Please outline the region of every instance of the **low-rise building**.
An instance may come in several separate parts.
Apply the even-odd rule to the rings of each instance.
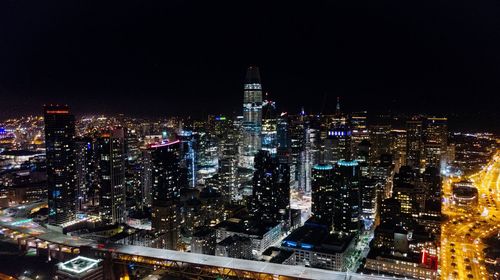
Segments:
[[[295,265],[302,265],[338,271],[346,271],[350,265],[349,257],[354,251],[355,237],[348,235],[343,235],[331,234],[328,230],[326,226],[315,224],[307,223],[299,228],[286,237],[282,243],[282,247],[291,250],[295,253]]]
[[[218,243],[230,236],[237,236],[249,238],[252,244],[252,253],[256,255],[260,254],[266,249],[276,243],[279,239],[282,231],[282,227],[281,223],[263,223],[255,221],[251,219],[242,219],[232,218],[218,224],[215,228],[216,232],[216,240]]]
[[[63,263],[58,263],[55,279],[60,280],[99,280],[104,279],[102,260],[88,258],[79,256],[75,258]]]
[[[253,259],[252,250],[252,240],[247,237],[243,237],[236,235],[230,236],[221,241],[217,243],[215,250],[215,255],[218,256],[234,258],[243,259]]]

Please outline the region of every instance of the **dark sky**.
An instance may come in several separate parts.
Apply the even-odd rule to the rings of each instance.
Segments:
[[[295,111],[303,104],[308,111],[333,111],[336,96],[341,96],[346,110],[381,110],[439,112],[493,112],[498,109],[500,84],[500,4],[497,0],[465,1],[456,0],[408,1],[395,0],[263,1],[190,1],[174,0],[152,1],[47,1],[5,0],[0,2],[0,116],[40,111],[41,104],[51,102],[69,103],[77,113],[93,112],[124,113],[139,115],[156,115],[195,114],[240,111],[242,99],[242,82],[246,67],[251,64],[260,66],[264,87],[284,110]]]

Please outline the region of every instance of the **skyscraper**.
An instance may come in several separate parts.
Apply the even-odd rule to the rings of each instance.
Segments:
[[[76,193],[77,201],[77,211],[83,211],[83,206],[89,199],[94,198],[93,193],[94,189],[92,185],[94,182],[95,176],[94,153],[94,143],[92,138],[88,137],[81,138],[77,138],[75,141],[75,162],[77,194]]]
[[[102,220],[107,224],[125,223],[126,214],[125,163],[124,134],[124,128],[119,128],[103,134],[97,140],[97,145],[96,149],[98,166],[98,179],[100,190],[99,214]]]
[[[172,249],[176,250],[179,233],[180,220],[178,216],[177,208],[179,201],[181,188],[188,184],[186,178],[182,173],[180,166],[180,160],[178,155],[179,141],[174,141],[169,143],[154,145],[151,147],[152,169],[152,229],[163,239],[161,248]]]
[[[278,158],[273,156],[267,151],[261,150],[255,157],[255,168],[253,180],[252,213],[258,218],[264,221],[278,221],[289,207],[290,201],[290,174],[288,164],[280,162]]]
[[[253,159],[256,154],[261,148],[262,116],[262,89],[259,68],[251,65],[247,70],[244,86],[243,115],[243,131],[242,144],[240,148],[240,156],[239,165],[244,168],[253,169]]]
[[[350,118],[350,122],[352,130],[352,136],[351,141],[352,147],[353,159],[357,159],[359,156],[359,151],[358,151],[360,143],[364,140],[369,140],[369,132],[367,122],[367,111],[362,111],[360,112],[353,112]]]
[[[410,119],[406,123],[406,129],[407,141],[406,150],[407,148],[406,157],[406,164],[414,168],[419,169],[421,168],[421,163],[423,151],[423,124],[421,119],[417,117]]]
[[[312,192],[312,198],[311,211],[313,216],[318,220],[331,228],[333,224],[334,204],[334,173],[333,166],[329,164],[317,164],[312,169],[312,180],[311,184]]]
[[[334,231],[346,234],[354,234],[358,232],[361,226],[360,219],[360,171],[358,163],[355,161],[348,161],[342,160],[337,163],[335,170],[334,187]]]
[[[68,105],[46,105],[44,108],[45,133],[47,169],[48,201],[49,210],[48,221],[49,224],[59,226],[75,219],[76,203],[76,186],[75,163],[75,121],[74,116],[70,114]]]
[[[427,118],[425,127],[424,138],[424,148],[425,160],[426,166],[432,166],[436,167],[440,169],[444,166],[446,159],[447,148],[448,144],[448,140],[447,119],[443,118],[431,117],[432,118]]]
[[[384,115],[380,115],[375,118],[374,122],[370,126],[370,131],[369,135],[370,139],[371,149],[370,155],[371,155],[370,163],[377,163],[380,159],[381,155],[390,153],[391,143],[391,121],[390,116]]]
[[[278,122],[275,102],[270,100],[265,100],[262,111],[262,144],[261,149],[264,150],[269,151],[271,155],[276,155],[278,143],[277,142],[277,122]]]

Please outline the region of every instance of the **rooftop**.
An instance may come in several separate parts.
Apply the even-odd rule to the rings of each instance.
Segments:
[[[331,234],[326,228],[319,226],[310,224],[306,224],[292,232],[291,234],[284,239],[282,243],[284,247],[294,249],[296,248],[305,250],[309,250],[317,252],[322,252],[331,254],[344,252],[352,240],[352,236],[342,236],[335,234]]]
[[[64,263],[59,263],[58,265],[58,269],[63,271],[74,275],[81,274],[87,272],[92,269],[98,267],[101,260],[92,259],[81,256],[77,257]]]

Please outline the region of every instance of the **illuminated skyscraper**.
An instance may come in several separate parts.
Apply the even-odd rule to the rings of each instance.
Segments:
[[[447,119],[443,118],[431,117],[432,118],[427,118],[424,135],[424,151],[426,163],[426,166],[433,166],[439,168],[439,169],[443,168],[446,160],[448,141]]]
[[[350,161],[340,160],[337,164],[335,169],[334,186],[334,231],[346,234],[354,234],[358,232],[361,227],[360,218],[360,171],[358,163],[355,161]]]
[[[180,196],[180,190],[188,184],[186,178],[182,173],[179,156],[179,141],[175,141],[169,143],[154,145],[151,147],[152,179],[152,228],[157,234],[161,236],[162,242],[162,248],[176,250],[179,233],[180,220],[177,209]]]
[[[248,68],[245,80],[244,88],[243,115],[242,144],[240,148],[240,156],[239,165],[244,168],[253,169],[253,161],[254,157],[261,148],[262,118],[262,88],[259,70],[258,67],[252,66]]]
[[[265,100],[262,111],[263,112],[262,117],[262,150],[269,151],[271,155],[276,155],[278,143],[277,142],[277,122],[278,122],[275,102],[270,100]]]
[[[411,119],[406,122],[406,129],[407,141],[406,150],[407,148],[406,157],[406,164],[414,168],[419,169],[421,168],[421,163],[423,151],[423,125],[422,120],[417,117]]]
[[[370,154],[371,158],[370,161],[373,163],[377,163],[380,159],[381,155],[390,153],[391,143],[391,122],[390,116],[384,115],[380,115],[375,118],[374,123],[370,125],[370,138],[371,150]]]
[[[83,206],[89,199],[93,198],[93,192],[91,193],[95,177],[94,152],[94,144],[93,139],[88,137],[78,138],[75,141],[76,182],[77,190],[77,211],[83,211]]]
[[[125,223],[126,214],[125,163],[124,136],[124,131],[122,127],[111,131],[102,135],[98,139],[96,148],[98,168],[98,179],[100,190],[100,194],[99,213],[102,220],[107,224]]]
[[[360,143],[364,140],[369,140],[369,132],[367,122],[367,111],[362,111],[360,112],[354,112],[350,117],[350,123],[352,130],[352,136],[351,140],[352,147],[353,159],[358,159],[359,155],[358,151]]]
[[[289,208],[290,200],[290,174],[288,164],[280,162],[278,158],[273,156],[267,151],[262,150],[255,156],[255,169],[253,179],[252,213],[258,218],[264,221],[278,221]]]
[[[319,164],[312,167],[312,181],[311,185],[312,191],[312,198],[311,211],[313,216],[320,221],[331,228],[333,224],[334,206],[334,175],[333,166],[329,164]]]
[[[76,203],[76,191],[75,154],[75,121],[74,116],[70,114],[68,106],[52,105],[46,105],[44,109],[45,133],[47,170],[48,200],[49,211],[48,220],[48,224],[58,226],[75,219]]]

